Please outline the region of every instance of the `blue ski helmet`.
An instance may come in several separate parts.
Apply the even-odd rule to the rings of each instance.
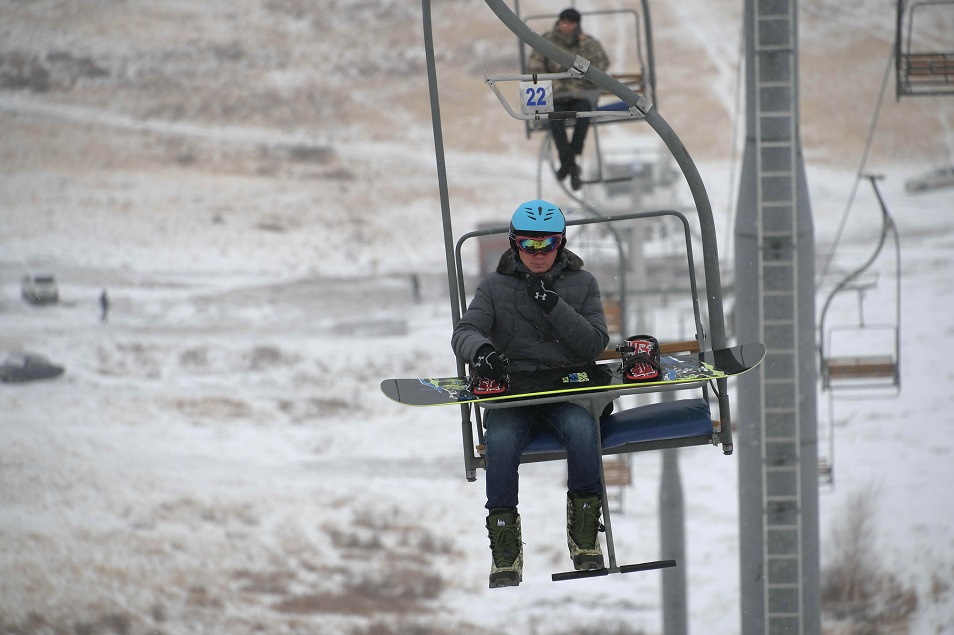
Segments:
[[[511,246],[515,252],[519,252],[516,241],[516,236],[551,236],[559,233],[563,238],[559,248],[561,252],[566,243],[566,225],[565,218],[559,207],[545,200],[535,199],[521,204],[516,209],[511,219],[509,236]]]
[[[565,217],[558,206],[543,200],[537,199],[523,203],[517,207],[512,217],[510,225],[511,237],[515,235],[524,235],[535,236],[561,234],[565,235],[566,229]]]

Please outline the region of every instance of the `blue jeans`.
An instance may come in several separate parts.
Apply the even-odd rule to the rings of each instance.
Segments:
[[[567,453],[568,478],[567,489],[577,494],[589,496],[601,493],[600,476],[600,457],[595,423],[587,410],[578,404],[561,402],[529,406],[489,410],[486,414],[486,509],[515,508],[518,503],[518,471],[522,451],[538,431],[549,429],[562,441]]]

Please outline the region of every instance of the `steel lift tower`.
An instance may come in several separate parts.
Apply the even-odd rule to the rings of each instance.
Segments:
[[[758,371],[738,378],[740,541],[741,633],[745,635],[820,634],[817,417],[816,408],[814,236],[799,130],[797,0],[745,0],[744,22],[746,46],[746,136],[735,231],[736,328],[739,341],[762,341],[769,351]]]

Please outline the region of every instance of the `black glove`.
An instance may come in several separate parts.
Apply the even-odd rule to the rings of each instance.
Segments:
[[[478,350],[472,363],[472,371],[475,375],[500,382],[505,380],[507,373],[508,362],[507,358],[498,353],[490,344],[485,344]]]
[[[549,314],[556,306],[559,300],[559,296],[554,291],[547,289],[542,278],[535,276],[531,276],[528,283],[527,290],[528,295],[543,308],[544,314]]]

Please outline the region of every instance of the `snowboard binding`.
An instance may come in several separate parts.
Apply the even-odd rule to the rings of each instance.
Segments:
[[[498,395],[507,391],[510,386],[510,375],[506,372],[510,366],[510,360],[501,355],[500,360],[502,367],[499,378],[482,377],[478,375],[473,367],[469,385],[470,391],[479,397],[487,397],[491,395]]]
[[[470,391],[477,396],[487,396],[501,394],[508,389],[509,381],[507,377],[500,381],[493,379],[485,378],[474,375],[470,381]]]
[[[622,356],[622,362],[620,372],[625,382],[633,383],[658,379],[661,372],[659,343],[655,337],[647,335],[635,335],[627,338],[624,343],[615,348]]]

